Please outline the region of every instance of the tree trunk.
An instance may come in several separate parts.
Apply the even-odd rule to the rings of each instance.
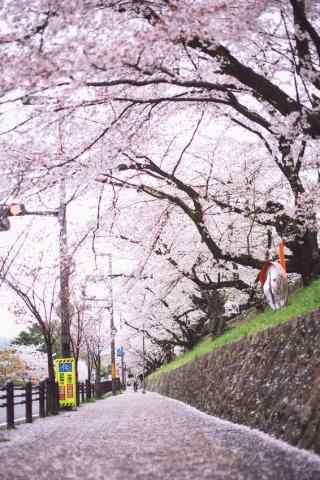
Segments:
[[[309,283],[315,275],[320,274],[320,259],[318,242],[317,237],[317,232],[307,230],[303,237],[287,242],[287,245],[293,253],[292,263],[289,264],[289,271],[300,273],[302,276],[303,282],[305,285]]]
[[[45,339],[47,351],[48,375],[48,377],[50,381],[54,382],[55,380],[54,362],[53,359],[53,347],[51,339],[46,339],[48,338]]]
[[[92,360],[91,356],[89,352],[87,352],[87,374],[89,383],[91,383],[92,371]]]
[[[209,329],[211,336],[215,337],[223,334],[225,327],[225,317],[221,314],[210,317],[209,324]]]
[[[96,396],[99,397],[101,396],[100,388],[101,376],[101,360],[100,355],[99,355],[95,362],[95,388]]]
[[[292,252],[292,256],[289,261],[287,267],[288,273],[297,273],[301,274],[304,285],[308,284],[316,275],[320,274],[320,258],[318,241],[317,236],[317,230],[304,229],[304,223],[308,221],[315,223],[316,219],[312,206],[300,220],[298,217],[293,218],[285,214],[278,215],[276,218],[276,230],[278,234],[284,241],[286,245]],[[300,231],[304,230],[304,234]]]

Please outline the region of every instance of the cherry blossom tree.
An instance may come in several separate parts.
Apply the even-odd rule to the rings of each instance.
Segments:
[[[109,185],[113,193],[114,230],[127,245],[140,245],[142,253],[137,270],[139,275],[150,275],[149,263],[161,265],[154,273],[167,268],[167,276],[173,271],[200,292],[200,298],[207,292],[233,287],[250,297],[252,278],[265,260],[267,231],[271,231],[275,242],[281,237],[286,242],[288,271],[300,273],[306,283],[320,270],[317,217],[319,208],[318,171],[318,146],[320,131],[319,100],[319,65],[320,59],[319,2],[311,0],[205,1],[89,0],[64,2],[45,0],[21,1],[5,0],[0,11],[0,60],[6,67],[0,82],[1,110],[3,121],[1,149],[9,169],[9,158],[19,165],[19,172],[9,189],[26,194],[30,187],[48,189],[62,173],[82,185],[90,178]],[[119,198],[129,198],[125,190],[138,193],[129,202],[142,202],[151,208],[143,210],[144,228],[127,221],[133,229],[124,228],[125,209]],[[227,126],[235,126],[214,161],[216,131]],[[177,232],[193,244],[187,253],[181,252]],[[64,129],[63,149],[56,138],[57,124]],[[187,140],[176,141],[180,125],[187,133]],[[209,140],[201,145],[200,135],[206,135]]]
[[[187,325],[191,313],[197,310],[206,303],[206,315],[214,317],[213,298],[217,290],[236,289],[246,294],[249,301],[248,305],[253,303],[252,292],[252,284],[256,275],[251,276],[239,274],[238,266],[247,267],[251,258],[250,266],[258,268],[262,263],[266,245],[265,225],[261,225],[252,218],[245,218],[230,207],[228,216],[220,207],[220,203],[230,204],[231,197],[241,212],[241,201],[236,196],[243,190],[248,200],[248,188],[252,194],[252,202],[258,202],[257,194],[253,197],[259,170],[262,177],[258,161],[251,170],[244,165],[251,144],[244,151],[244,161],[237,164],[237,169],[219,167],[221,155],[225,154],[225,149],[216,152],[216,158],[204,161],[200,164],[194,161],[195,151],[185,157],[178,155],[180,176],[174,176],[178,189],[168,181],[168,172],[175,168],[177,163],[175,155],[166,155],[150,162],[155,169],[149,174],[148,168],[138,160],[127,159],[127,164],[120,165],[120,172],[109,173],[107,179],[116,191],[115,198],[118,221],[112,233],[123,245],[124,249],[136,250],[140,261],[136,269],[136,278],[141,287],[150,291],[161,305],[161,300],[168,301],[166,292],[174,290],[181,307],[176,311],[177,319],[182,318],[186,313]],[[138,197],[135,203],[130,195],[131,207],[127,198],[122,201],[116,199],[125,189],[138,191]],[[192,330],[195,324],[190,329],[190,346],[197,341],[197,335],[208,333],[205,326],[206,320],[202,315],[201,322],[203,327],[193,339]],[[238,170],[245,171],[246,182],[244,186],[232,181]],[[228,142],[232,148],[238,148],[239,162],[241,155],[239,145],[229,138]],[[157,311],[158,319],[166,317],[166,308],[160,315]],[[193,195],[197,204],[193,209]],[[189,294],[182,296],[179,289]],[[199,143],[195,148],[199,156]],[[193,298],[197,306],[191,304]],[[190,197],[185,192],[191,192]],[[181,282],[181,287],[175,288]],[[230,184],[234,190],[233,195]]]
[[[30,368],[28,368],[27,364],[17,351],[16,348],[8,348],[0,352],[0,383],[3,384],[9,379],[11,380],[22,381],[30,374]]]
[[[99,396],[99,386],[101,379],[102,359],[102,355],[106,348],[110,343],[110,334],[105,323],[105,308],[95,308],[87,313],[87,320],[84,338],[85,338],[85,347],[88,370],[88,379],[91,380],[91,375],[92,369],[94,369],[95,375],[95,390],[97,395]]]
[[[4,280],[7,285],[18,297],[37,323],[41,331],[46,347],[48,370],[48,377],[51,381],[55,380],[53,357],[55,340],[58,333],[57,317],[54,310],[56,293],[56,285],[54,284],[52,289],[51,285],[44,284],[42,288],[39,284],[39,271],[36,271],[30,281],[25,283],[22,279],[18,280],[10,274]]]
[[[257,138],[288,183],[294,207],[293,215],[288,215],[285,204],[265,204],[259,213],[274,216],[273,227],[285,239],[293,254],[292,269],[301,272],[306,281],[318,267],[318,249],[315,228],[315,196],[310,196],[301,177],[302,169],[312,155],[310,151],[319,136],[319,116],[317,110],[317,91],[319,84],[319,36],[317,32],[318,3],[294,0],[250,2],[237,1],[231,7],[225,2],[184,2],[131,2],[93,1],[68,4],[34,1],[32,6],[26,6],[28,22],[18,22],[19,16],[15,2],[6,1],[5,17],[7,30],[2,40],[2,57],[10,62],[2,86],[6,101],[22,101],[25,106],[32,105],[34,96],[51,94],[47,107],[55,114],[61,110],[67,115],[93,107],[98,119],[104,110],[106,125],[96,134],[88,135],[82,146],[74,134],[71,152],[66,151],[66,159],[47,159],[47,169],[64,163],[74,165],[105,138],[112,138],[112,146],[108,147],[109,164],[115,162],[137,138],[137,129],[154,117],[160,122],[174,111],[190,111],[202,105],[219,117],[226,116]],[[19,72],[21,80],[17,86],[16,65],[29,53],[33,63],[25,62]],[[70,26],[61,36],[61,27],[66,23]],[[8,100],[8,93],[18,90],[18,94]],[[97,170],[97,163],[92,163],[92,170]],[[108,36],[108,46],[103,41]]]

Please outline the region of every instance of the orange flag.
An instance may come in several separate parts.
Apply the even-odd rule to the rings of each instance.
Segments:
[[[279,262],[282,267],[283,267],[284,271],[286,271],[286,264],[284,252],[285,247],[284,242],[282,239],[279,245],[278,251],[279,255]]]
[[[266,261],[262,266],[262,267],[257,277],[256,281],[259,281],[261,285],[261,287],[263,287],[266,280],[267,274],[269,268],[272,263],[271,261]]]

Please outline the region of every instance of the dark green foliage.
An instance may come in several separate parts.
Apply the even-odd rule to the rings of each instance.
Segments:
[[[21,331],[18,335],[12,342],[13,345],[19,345],[34,346],[37,350],[42,352],[47,353],[47,349],[43,333],[42,333],[41,329],[37,323],[33,323],[32,325],[25,330]],[[53,352],[59,353],[59,343],[58,338],[55,337],[53,345]]]

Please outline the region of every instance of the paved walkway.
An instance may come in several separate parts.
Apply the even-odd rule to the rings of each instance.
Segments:
[[[135,479],[188,480],[216,479],[233,480],[320,480],[320,457],[291,447],[258,432],[210,417],[181,403],[153,393],[128,392],[122,395],[82,406],[76,412],[66,412],[58,416],[37,420],[33,425],[22,425],[12,432],[0,432],[0,479],[5,480],[57,480],[131,480]]]

